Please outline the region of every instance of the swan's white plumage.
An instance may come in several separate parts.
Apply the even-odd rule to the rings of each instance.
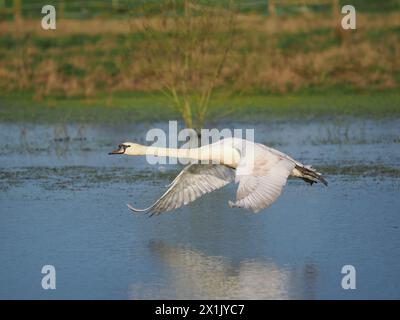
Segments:
[[[233,181],[239,184],[235,202],[229,201],[229,206],[243,208],[256,212],[271,205],[280,195],[289,175],[299,177],[310,183],[320,182],[327,184],[326,180],[317,172],[309,166],[305,166],[280,151],[270,148],[264,145],[237,138],[227,138],[208,146],[216,152],[212,152],[215,161],[215,154],[228,155],[229,161],[225,161],[221,158],[220,164],[190,164],[184,168],[168,187],[167,191],[152,205],[145,209],[138,209],[128,205],[131,210],[137,212],[149,211],[153,214],[158,214],[178,208],[191,202],[205,194],[220,188]],[[206,149],[203,147],[199,149],[200,154]],[[188,154],[186,151],[181,154]]]
[[[270,166],[255,167],[256,169],[253,175],[239,175],[239,171],[237,172],[236,179],[239,184],[237,192],[236,202],[229,201],[229,205],[232,207],[236,207],[248,209],[257,212],[269,206],[278,198],[282,191],[283,187],[286,183],[288,177],[294,168],[295,164],[285,159],[280,159]]]
[[[235,173],[233,169],[223,165],[211,164],[190,164],[184,168],[169,186],[168,190],[152,205],[145,209],[137,209],[128,204],[128,207],[135,212],[150,211],[154,214],[157,214],[177,208],[187,204],[195,200],[201,196],[224,186],[234,180]]]

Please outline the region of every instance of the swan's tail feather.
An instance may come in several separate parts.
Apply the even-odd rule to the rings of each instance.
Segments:
[[[304,166],[296,165],[295,169],[294,170],[294,175],[298,177],[311,184],[320,182],[324,184],[325,186],[329,186],[327,180],[323,177],[321,173],[317,172],[315,169],[310,166]]]

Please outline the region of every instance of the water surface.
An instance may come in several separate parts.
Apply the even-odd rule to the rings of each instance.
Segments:
[[[290,180],[276,203],[259,214],[228,208],[227,201],[234,199],[235,186],[231,185],[205,196],[188,206],[157,217],[149,218],[145,215],[133,215],[125,208],[128,201],[141,207],[152,203],[179,171],[179,166],[150,166],[142,158],[111,156],[107,155],[118,143],[129,140],[144,142],[144,133],[154,125],[142,124],[114,126],[98,125],[76,125],[0,124],[0,298],[47,299],[152,299],[159,298],[307,299],[400,298],[400,199],[399,195],[400,169],[400,120],[356,120],[351,118],[333,122],[329,120],[288,121],[272,121],[255,125],[256,140],[274,147],[307,164],[312,164],[326,174],[330,184],[328,188],[318,185],[310,186],[299,180]],[[44,291],[41,287],[41,267],[47,264],[55,265],[57,275],[57,289]],[[343,290],[341,268],[349,263],[357,270],[357,290]],[[238,123],[219,123],[218,127],[253,128],[254,124]],[[155,124],[163,129],[167,124]]]

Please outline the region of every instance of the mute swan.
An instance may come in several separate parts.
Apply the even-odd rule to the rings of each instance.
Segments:
[[[151,212],[151,215],[158,214],[180,207],[193,201],[205,194],[220,188],[233,181],[239,183],[235,202],[229,201],[228,206],[247,209],[256,212],[271,205],[279,196],[289,176],[298,177],[311,184],[321,182],[327,186],[327,182],[322,175],[310,166],[306,166],[279,151],[261,144],[238,138],[226,138],[215,143],[197,148],[185,149],[164,148],[142,145],[130,142],[126,142],[119,145],[117,150],[111,152],[108,154],[122,154],[136,156],[150,155],[183,159],[188,159],[198,162],[187,165],[172,182],[165,193],[152,205],[145,209],[138,209],[128,204],[128,208],[135,212]]]

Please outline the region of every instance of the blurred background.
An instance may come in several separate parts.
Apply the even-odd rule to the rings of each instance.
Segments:
[[[343,30],[339,24],[343,16],[340,11],[345,2],[336,0],[317,1],[311,0],[225,1],[155,1],[102,0],[86,1],[53,1],[57,14],[57,30],[45,30],[41,29],[42,7],[47,1],[2,0],[0,4],[1,27],[0,32],[0,87],[2,98],[19,104],[22,110],[27,100],[31,104],[62,106],[65,101],[70,105],[87,105],[114,106],[116,115],[125,106],[146,120],[161,117],[181,116],[187,127],[202,127],[206,118],[213,118],[235,112],[239,119],[249,113],[282,113],[308,110],[313,112],[338,113],[389,113],[398,102],[399,70],[400,1],[353,0],[357,15],[357,30]],[[347,93],[347,98],[321,106],[321,97],[333,97]],[[20,116],[7,114],[8,109],[0,114],[0,119]],[[296,98],[296,107],[286,99],[290,96]],[[375,105],[383,99],[391,106]],[[358,94],[370,96],[360,102]],[[350,109],[348,98],[353,105]]]

